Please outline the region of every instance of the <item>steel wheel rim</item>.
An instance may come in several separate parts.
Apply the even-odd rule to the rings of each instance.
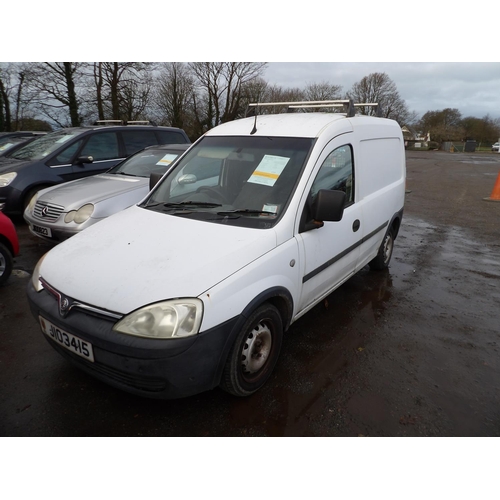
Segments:
[[[6,269],[7,263],[5,257],[0,252],[0,275],[1,277],[4,273]]]
[[[241,365],[244,375],[253,375],[262,369],[266,363],[271,352],[272,344],[272,334],[271,330],[267,324],[263,322],[259,322],[255,327],[248,335],[242,350]]]
[[[386,264],[389,260],[391,256],[393,247],[393,241],[392,236],[388,235],[384,243],[384,261]]]

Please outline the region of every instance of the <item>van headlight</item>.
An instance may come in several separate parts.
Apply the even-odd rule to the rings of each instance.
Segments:
[[[0,175],[0,187],[5,187],[9,185],[15,178],[18,174],[15,172],[11,172]]]
[[[157,303],[146,306],[135,311],[126,316],[114,325],[113,330],[119,332],[142,337],[164,339],[181,338],[196,335],[199,331],[203,313],[203,304],[201,300],[194,298],[189,298],[185,299],[175,299]]]
[[[43,286],[40,281],[40,268],[43,261],[47,254],[44,254],[39,260],[34,269],[31,280],[33,286],[36,292],[40,292],[43,288]]]

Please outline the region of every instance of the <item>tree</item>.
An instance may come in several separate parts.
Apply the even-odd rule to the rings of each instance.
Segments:
[[[267,84],[258,102],[268,102],[272,103],[281,102],[295,102],[304,100],[304,91],[299,88],[286,88],[276,85],[269,85]],[[274,106],[272,107],[263,107],[258,110],[259,114],[272,114],[285,112],[289,106]]]
[[[347,93],[347,97],[359,103],[377,103],[382,112],[382,117],[394,119],[401,125],[408,123],[416,116],[410,112],[404,100],[400,97],[395,84],[386,73],[372,73],[353,85],[352,89]],[[378,112],[372,107],[359,107],[361,114],[374,115]]]
[[[446,109],[434,111],[428,111],[423,115],[418,124],[418,128],[424,133],[430,132],[431,140],[438,142],[447,141],[458,141],[462,139],[464,134],[464,130],[462,125],[461,114],[459,110],[455,108],[446,108]]]
[[[495,143],[500,135],[500,128],[497,123],[490,118],[488,114],[482,118],[468,117],[464,118],[461,122],[462,127],[464,131],[465,139],[473,139],[480,143]]]
[[[325,81],[318,83],[311,83],[306,86],[304,92],[304,99],[310,101],[333,100],[337,100],[341,99],[342,86],[338,85],[331,84]]]
[[[266,63],[250,62],[197,62],[188,64],[194,74],[200,95],[195,98],[194,107],[199,123],[205,123],[209,128],[242,116],[244,112],[243,106],[245,85],[260,76],[266,67]]]
[[[153,78],[152,73],[156,64],[140,62],[95,62],[90,65],[86,65],[87,78],[93,83],[92,89],[92,95],[87,97],[87,102],[92,103],[97,112],[98,119],[102,120],[107,119],[126,121],[144,119],[145,111],[151,103],[152,85]]]
[[[160,117],[160,122],[186,130],[192,120],[192,108],[194,89],[194,78],[189,68],[186,64],[178,62],[173,62],[169,63],[164,63],[161,68],[160,73],[156,80],[153,102],[156,108],[156,112]]]
[[[65,126],[69,124],[74,127],[80,126],[82,122],[80,112],[81,100],[78,95],[77,89],[82,73],[83,64],[78,62],[45,62],[31,65],[23,74],[29,82],[30,90],[42,114],[61,126]]]

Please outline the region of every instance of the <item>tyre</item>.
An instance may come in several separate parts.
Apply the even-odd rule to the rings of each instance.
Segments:
[[[391,259],[394,246],[394,238],[393,234],[392,229],[389,229],[384,237],[380,247],[377,256],[373,260],[369,262],[369,265],[372,270],[383,270],[388,268]]]
[[[9,250],[4,244],[0,243],[0,284],[3,284],[7,280],[10,275],[12,271],[13,265],[13,258]]]
[[[283,326],[281,317],[278,311],[273,305],[266,303],[255,310],[246,321],[241,331],[238,335],[227,359],[221,383],[221,388],[230,393],[237,396],[247,396],[255,392],[264,385],[270,376],[276,364],[281,347],[283,335]]]

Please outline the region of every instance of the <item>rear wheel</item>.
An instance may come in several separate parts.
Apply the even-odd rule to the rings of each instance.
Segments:
[[[384,237],[378,252],[377,256],[371,261],[370,261],[369,265],[372,270],[383,270],[388,268],[391,259],[394,246],[394,238],[393,234],[392,229],[389,229]]]
[[[270,376],[276,364],[282,344],[283,328],[281,317],[278,311],[273,305],[266,303],[261,306],[250,315],[236,339],[227,359],[221,383],[221,388],[230,393],[237,396],[247,396],[255,392],[264,385]]]
[[[4,244],[0,243],[0,284],[3,284],[7,280],[11,273],[13,266],[13,258],[10,252]]]

